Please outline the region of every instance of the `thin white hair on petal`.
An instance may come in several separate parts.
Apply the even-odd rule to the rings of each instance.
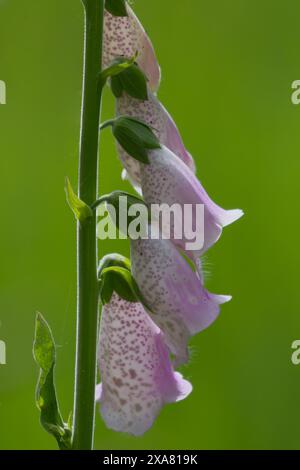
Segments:
[[[188,346],[189,356],[189,364],[187,365],[185,365],[185,367],[189,366],[189,367],[194,365],[192,364],[198,363],[199,361],[200,354],[198,349],[197,349],[196,345],[191,344]],[[188,374],[185,373],[185,375],[188,379]]]
[[[205,255],[201,257],[202,273],[204,282],[211,280],[212,276],[212,269],[214,265],[211,260],[210,261],[207,255]]]

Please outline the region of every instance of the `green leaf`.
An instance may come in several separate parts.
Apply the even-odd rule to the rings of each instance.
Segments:
[[[136,53],[131,59],[121,58],[123,57],[117,58],[115,59],[110,66],[103,70],[100,74],[100,79],[103,84],[105,84],[106,80],[111,77],[114,77],[121,73],[125,70],[133,65],[136,59],[137,55]]]
[[[91,208],[84,202],[80,199],[79,198],[74,191],[68,178],[66,178],[66,182],[65,189],[67,201],[77,220],[81,222],[83,222],[88,218],[93,216],[93,212]]]
[[[114,16],[118,16],[123,17],[128,16],[127,13],[126,4],[126,0],[106,0],[105,2],[105,6],[106,10]]]
[[[135,63],[130,66],[116,76],[112,77],[112,90],[114,94],[117,93],[117,97],[121,96],[122,92],[125,91],[129,95],[134,98],[145,101],[148,100],[147,79],[144,74]]]
[[[113,134],[119,143],[128,154],[140,162],[148,164],[149,162],[147,150],[150,149],[160,148],[160,143],[150,127],[146,124],[129,116],[120,116],[114,120],[112,127]]]
[[[54,371],[56,359],[56,349],[52,333],[48,323],[39,312],[36,317],[35,330],[35,336],[33,348],[33,354],[36,362],[40,369],[40,373],[36,391],[36,404],[40,412],[40,420],[41,424],[45,430],[56,438],[58,445],[60,449],[67,449],[71,448],[71,429],[64,423],[59,409],[54,381]]]

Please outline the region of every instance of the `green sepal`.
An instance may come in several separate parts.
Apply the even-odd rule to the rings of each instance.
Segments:
[[[143,199],[137,195],[133,195],[125,191],[115,190],[105,196],[105,198],[106,202],[112,205],[118,210],[118,208],[119,198],[122,196],[126,196],[127,200],[127,211],[131,205],[136,204],[142,204],[146,206],[147,208],[147,206]]]
[[[122,96],[123,90],[122,84],[121,84],[119,80],[116,79],[116,77],[112,77],[110,84],[111,84],[111,90],[115,98],[119,98]]]
[[[154,133],[152,128],[144,122],[136,118],[129,116],[123,116],[126,120],[130,122],[130,126],[136,134],[138,134],[143,143],[147,149],[153,149],[160,148],[161,146],[158,139]]]
[[[129,259],[119,254],[113,253],[115,254],[109,254],[103,257],[99,264],[98,272],[98,276],[100,280],[100,294],[102,305],[108,304],[114,291],[115,291],[123,298],[129,301],[142,303],[145,308],[150,312],[152,311],[142,294],[136,282],[131,273],[131,263]],[[128,270],[128,274],[124,274],[124,270]]]
[[[117,266],[111,266],[102,270],[100,280],[100,296],[102,304],[104,305],[110,302],[113,292],[116,292],[120,297],[129,302],[138,302],[139,300],[136,293],[136,284],[129,270],[125,268]]]
[[[128,270],[131,271],[131,264],[130,260],[126,257],[120,254],[116,253],[112,253],[104,256],[100,261],[98,267],[98,276],[100,279],[103,270],[109,267],[116,266],[118,266]]]
[[[93,216],[93,212],[91,208],[77,196],[72,187],[70,182],[68,178],[66,178],[65,190],[66,194],[67,201],[69,206],[73,212],[75,216],[75,217],[78,221],[83,222],[88,218]]]
[[[153,149],[160,148],[160,144],[152,129],[143,122],[128,116],[120,116],[113,121],[112,130],[114,136],[124,150],[131,156],[137,160],[145,164],[149,164],[148,152],[146,151]]]
[[[102,305],[105,305],[109,303],[113,294],[114,291],[112,279],[108,276],[105,276],[100,278],[99,283],[99,292],[100,298]]]
[[[117,98],[121,96],[123,92],[125,92],[132,97],[143,101],[147,101],[148,99],[147,79],[144,74],[136,64],[133,64],[119,73],[112,76],[111,83],[112,91]]]
[[[114,16],[123,17],[128,16],[126,6],[126,0],[106,0],[105,2],[105,6],[106,10]]]
[[[36,317],[35,330],[35,336],[33,348],[33,354],[36,362],[40,369],[39,379],[37,384],[36,393],[36,404],[40,412],[40,420],[41,424],[46,431],[55,437],[60,449],[71,449],[71,430],[68,425],[64,423],[59,409],[54,380],[54,371],[56,360],[56,351],[54,339],[49,325],[39,312]]]
[[[114,77],[120,74],[133,65],[136,59],[137,55],[137,52],[131,59],[127,59],[122,57],[118,58],[117,58],[112,62],[110,66],[103,70],[100,74],[100,80],[103,86],[105,84],[108,78]]]
[[[147,151],[142,142],[140,138],[129,128],[126,129],[120,126],[116,128],[113,131],[114,136],[117,140],[123,149],[132,157],[140,162],[145,164],[149,164],[149,160]]]
[[[104,270],[110,267],[118,266],[131,271],[131,264],[129,259],[117,253],[115,253],[106,255],[100,260],[98,268],[98,273],[100,293],[101,300],[104,305],[109,302],[113,293],[113,285],[108,278],[105,283],[104,281],[105,276],[101,277]]]

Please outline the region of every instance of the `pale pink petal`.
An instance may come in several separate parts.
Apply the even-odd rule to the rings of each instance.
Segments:
[[[187,252],[187,253],[194,261],[218,240],[222,232],[222,228],[240,218],[244,213],[240,210],[224,210],[213,202],[206,192],[201,184],[193,173],[175,154],[165,147],[158,149],[149,151],[149,156],[150,164],[147,165],[141,164],[141,186],[144,199],[147,204],[167,204],[171,206],[175,203],[180,205],[184,211],[184,204],[191,204],[193,208],[191,224],[193,228],[195,225],[195,209],[197,204],[204,204],[204,224],[201,228],[204,232],[204,244],[201,249],[193,251],[186,250],[186,245],[189,241],[183,235],[182,240],[172,240],[176,245]],[[173,231],[171,226],[171,235]]]
[[[201,280],[178,251],[171,241],[161,239],[157,240],[149,238],[145,239],[131,240],[131,253],[132,273],[149,308],[149,313],[154,321],[165,334],[166,341],[171,351],[175,356],[175,366],[187,362],[188,358],[188,341],[191,336],[210,326],[218,316],[220,311],[220,304],[229,301],[230,297],[211,294],[205,289]]]
[[[103,68],[108,67],[114,59],[121,57],[132,58],[138,51],[137,62],[149,81],[149,88],[154,91],[158,89],[160,81],[160,68],[155,55],[153,47],[143,27],[131,8],[127,6],[128,17],[119,17],[111,15],[108,11],[105,11],[104,20],[103,55]]]
[[[149,88],[155,93],[158,89],[160,84],[161,76],[161,72],[156,56],[152,43],[147,35],[138,19],[132,13],[133,17],[133,21],[135,24],[136,33],[140,40],[140,45],[137,51],[140,51],[137,61],[138,65],[145,74],[149,81]]]
[[[195,173],[196,169],[194,160],[192,156],[186,149],[184,145],[183,141],[176,125],[173,119],[170,115],[165,108],[162,107],[166,117],[166,137],[165,141],[160,142],[171,150],[176,155]]]
[[[174,372],[168,354],[161,331],[152,321],[141,304],[128,302],[113,294],[110,302],[103,307],[101,322],[98,355],[98,360],[102,383],[102,387],[96,390],[97,398],[101,406],[101,414],[107,426],[113,430],[138,435],[145,433],[152,425],[164,404],[182,399],[191,392],[191,386],[179,375]]]

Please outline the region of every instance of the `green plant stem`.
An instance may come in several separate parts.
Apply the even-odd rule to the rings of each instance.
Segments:
[[[96,213],[82,224],[78,223],[77,242],[78,295],[77,314],[76,365],[75,376],[74,419],[72,442],[72,449],[92,450],[93,443],[95,408],[96,358],[98,310],[97,255],[96,222]],[[99,77],[101,70],[104,0],[82,0],[85,13],[85,34],[83,88],[80,145],[79,170],[79,196],[86,204],[91,205],[97,198],[98,164],[99,129],[102,89]]]

